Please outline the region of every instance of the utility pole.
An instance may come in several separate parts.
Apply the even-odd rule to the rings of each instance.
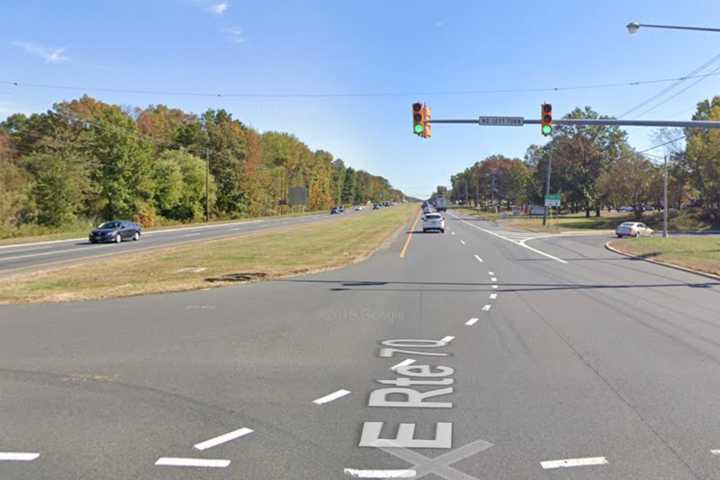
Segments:
[[[668,238],[668,175],[668,155],[666,154],[664,158],[664,191],[663,195],[664,199],[663,226],[663,238]]]
[[[550,194],[550,185],[552,165],[552,156],[548,154],[548,163],[546,181],[545,198]],[[549,208],[544,198],[545,208],[544,207],[543,221],[543,225],[544,227],[547,223],[548,212]]]
[[[206,148],[206,159],[205,192],[206,196],[205,207],[205,222],[208,223],[209,221],[209,175],[210,171],[209,166],[210,157],[209,152],[209,148]]]

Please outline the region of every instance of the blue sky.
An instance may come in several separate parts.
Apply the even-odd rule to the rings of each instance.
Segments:
[[[649,30],[630,36],[624,27],[630,21],[720,27],[720,2],[709,0],[681,2],[667,0],[599,1],[405,1],[369,0],[358,3],[338,0],[258,1],[224,0],[97,0],[49,1],[4,0],[0,6],[3,27],[0,31],[0,80],[42,84],[81,86],[83,91],[0,86],[0,118],[14,112],[46,111],[55,102],[88,94],[107,102],[136,106],[161,103],[199,113],[209,107],[228,109],[237,118],[262,131],[271,129],[292,132],[313,148],[327,149],[353,166],[383,175],[409,195],[427,196],[437,184],[448,184],[450,175],[493,153],[521,157],[529,144],[542,142],[538,127],[491,128],[435,125],[432,139],[423,140],[411,134],[410,103],[419,99],[431,105],[434,118],[516,115],[537,118],[540,102],[552,102],[556,118],[577,106],[589,105],[603,114],[618,115],[664,88],[667,84],[554,92],[447,95],[436,92],[568,86],[665,78],[683,76],[720,53],[720,34]],[[720,93],[720,77],[709,77],[641,118],[688,119],[697,101]],[[271,94],[398,93],[394,96],[314,98],[229,98],[101,92],[92,88],[196,92]],[[628,129],[632,144],[640,149],[652,145],[651,129]]]

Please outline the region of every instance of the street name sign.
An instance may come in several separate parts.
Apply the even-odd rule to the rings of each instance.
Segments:
[[[478,119],[478,124],[482,126],[524,126],[524,117],[498,116],[480,116]]]

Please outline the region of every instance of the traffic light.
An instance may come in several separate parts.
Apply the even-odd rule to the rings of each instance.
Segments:
[[[541,131],[542,135],[547,136],[551,135],[553,130],[552,121],[552,105],[544,102],[541,106]]]
[[[417,102],[412,105],[413,115],[413,133],[424,138],[429,138],[431,135],[431,126],[429,122],[431,118],[431,109],[424,104]]]

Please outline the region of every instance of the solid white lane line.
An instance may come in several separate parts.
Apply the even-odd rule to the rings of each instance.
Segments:
[[[248,428],[243,428],[224,434],[194,445],[194,448],[198,450],[205,450],[241,437],[253,432],[253,430]]]
[[[189,237],[198,236],[202,234],[200,233],[189,233],[182,236],[185,237]]]
[[[565,459],[557,460],[553,460],[540,462],[543,469],[551,469],[575,467],[582,466],[602,465],[609,463],[605,457],[588,457],[586,458]]]
[[[390,366],[390,370],[395,370],[398,368],[410,365],[416,362],[415,361],[414,359],[407,359],[403,361],[391,367]]]
[[[473,256],[475,257],[477,261],[482,263],[483,261],[483,259],[476,254]]]
[[[313,403],[317,405],[322,405],[330,402],[347,395],[351,393],[349,390],[342,389],[317,399],[313,400]]]
[[[491,293],[489,297],[492,301],[493,300],[497,299],[497,294],[495,293]]]
[[[226,468],[232,461],[223,459],[211,459],[189,458],[167,457],[160,457],[155,464],[157,466],[171,466],[194,467],[217,468]]]
[[[462,245],[466,245],[466,242],[464,240],[460,240],[460,241]]]
[[[491,309],[491,305],[487,304],[482,307],[482,311],[489,311]]]
[[[448,343],[455,339],[455,337],[453,336],[447,336],[443,338],[440,341],[444,343]]]
[[[487,273],[491,276],[495,276],[495,273],[491,271],[490,271]]]
[[[463,220],[456,216],[457,215],[452,214],[453,217],[470,226],[477,229],[501,239],[505,240],[534,252],[538,254],[546,257],[556,261],[560,263],[567,264],[567,261],[554,256],[542,251],[529,246],[524,243],[525,242],[532,239],[527,239],[522,241],[518,241],[513,239],[497,233],[491,230],[485,229],[476,225]]]
[[[39,453],[29,452],[0,452],[0,461],[32,461],[38,458],[40,455]]]
[[[494,289],[497,289],[499,287],[496,285],[492,285],[493,290]]]
[[[414,478],[417,474],[415,470],[406,469],[398,470],[364,470],[345,468],[344,471],[345,474],[355,478],[375,478],[379,479],[402,478]]]
[[[465,325],[470,326],[471,326],[478,322],[479,320],[479,318],[474,318],[476,317],[469,319],[466,323],[465,321]]]
[[[497,282],[497,278],[495,277],[491,277],[491,281],[493,282]]]

